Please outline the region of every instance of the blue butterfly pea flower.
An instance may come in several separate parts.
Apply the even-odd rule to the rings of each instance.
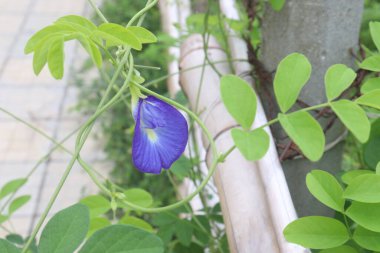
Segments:
[[[187,122],[183,115],[174,107],[152,96],[147,96],[144,100],[140,97],[133,113],[136,123],[132,147],[132,157],[135,167],[142,172],[147,173],[159,174],[163,168],[168,170],[173,163],[179,158],[184,151],[188,140],[188,127]]]

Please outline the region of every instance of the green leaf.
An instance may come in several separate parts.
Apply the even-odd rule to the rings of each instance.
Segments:
[[[371,129],[370,123],[364,110],[354,102],[347,100],[339,100],[331,103],[331,107],[338,117],[343,123],[353,134],[359,141],[363,143],[367,141],[369,137],[370,133],[370,127]]]
[[[78,253],[119,253],[123,252],[128,253],[164,253],[164,247],[161,239],[157,236],[144,230],[136,228],[132,226],[124,225],[113,225],[102,229],[96,232],[89,238],[85,244]]]
[[[55,23],[57,24],[69,26],[73,28],[75,30],[84,34],[88,36],[92,34],[91,33],[97,29],[96,25],[94,24],[89,20],[81,16],[75,15],[69,15],[59,18]]]
[[[303,153],[308,159],[312,161],[316,161],[320,159],[324,153],[325,141],[325,137],[322,129],[318,122],[308,113],[303,111],[299,111],[287,115],[283,114],[279,114],[278,117],[281,125],[292,140],[296,143]]]
[[[6,240],[2,239],[0,239],[0,252],[3,253],[19,253],[21,252],[20,249],[19,249],[12,244]]]
[[[347,210],[346,212],[347,216],[361,226],[372,231],[379,232],[380,232],[380,203],[363,203],[355,201],[353,201],[351,205]]]
[[[6,240],[7,240],[13,244],[19,245],[23,245],[24,244],[24,240],[22,236],[18,234],[9,234],[6,236]]]
[[[345,173],[341,176],[341,180],[346,184],[348,185],[352,183],[353,180],[359,176],[367,174],[373,174],[375,173],[371,170],[352,170]]]
[[[375,77],[377,78],[371,78],[367,79],[361,87],[361,93],[365,94],[370,92],[374,90],[380,90],[380,77]]]
[[[19,179],[15,179],[6,183],[1,189],[0,192],[0,199],[2,199],[10,194],[15,192],[24,185],[27,181],[27,179],[25,178],[21,178]]]
[[[350,86],[355,79],[356,77],[356,73],[350,68],[343,64],[338,64],[331,66],[327,71],[325,77],[326,94],[329,102],[333,100],[340,96],[343,92],[345,90]]]
[[[324,171],[320,170],[314,170],[307,174],[306,180],[306,184],[311,194],[321,202],[327,206],[339,212],[344,212],[344,207],[345,201],[343,197],[343,190],[341,186],[334,176]]]
[[[24,195],[15,199],[10,203],[9,208],[8,215],[10,216],[12,214],[27,203],[31,198],[31,196],[29,195]]]
[[[250,129],[253,122],[256,114],[257,104],[257,98],[255,93],[248,83],[242,79],[234,75],[226,75],[221,78],[221,84],[220,84],[222,100],[228,111],[237,122],[245,129]]]
[[[353,237],[353,239],[357,244],[366,249],[376,251],[380,251],[380,233],[371,231],[364,228],[360,226],[358,226],[355,231]]]
[[[380,110],[380,90],[374,90],[370,92],[363,95],[356,100],[356,104],[357,102],[358,104],[370,107]]]
[[[269,3],[274,10],[276,11],[280,11],[283,7],[285,3],[285,0],[269,0]]]
[[[231,134],[235,144],[239,150],[247,160],[255,161],[261,159],[266,153],[269,147],[269,140],[270,142],[269,136],[263,128],[259,128],[252,131],[248,132],[238,129],[232,129]]]
[[[380,72],[380,55],[374,55],[365,59],[359,66],[363,69],[378,72]]]
[[[287,241],[298,244],[302,246],[307,248],[318,249],[324,249],[341,246],[343,244],[349,239],[349,235],[345,226],[339,221],[335,219],[327,217],[317,216],[311,216],[307,217],[300,218],[287,225],[284,230],[284,235]]]
[[[131,32],[122,26],[117,24],[107,23],[103,23],[105,24],[100,25],[97,31],[94,32],[94,35],[96,35],[100,37],[106,41],[107,48],[108,47],[116,46],[120,45],[129,46],[133,48],[133,49],[140,50],[142,49],[142,44],[138,38]]]
[[[380,175],[372,174],[365,174],[355,178],[347,187],[344,193],[345,198],[368,203],[375,203],[380,202]]]
[[[110,225],[111,225],[111,223],[107,218],[101,217],[95,217],[97,218],[92,218],[90,221],[89,230],[86,237],[90,237],[92,234],[101,229]]]
[[[182,180],[187,176],[188,176],[190,171],[191,171],[193,165],[191,161],[192,160],[190,160],[184,156],[182,156],[176,161],[175,161],[169,170],[171,172],[179,179]]]
[[[380,118],[372,122],[371,129],[371,133],[368,142],[363,145],[363,157],[365,162],[370,168],[375,169],[377,165],[380,161]]]
[[[85,205],[81,204],[76,204],[56,213],[49,221],[43,230],[41,236],[38,248],[39,253],[61,253],[74,252],[77,248],[82,242],[84,240],[89,228],[89,210]]]
[[[358,253],[358,251],[350,246],[346,245],[342,245],[344,246],[334,247],[336,248],[326,249],[319,252],[320,253]]]
[[[82,35],[80,35],[79,34],[78,39],[83,47],[89,54],[92,60],[97,67],[101,67],[102,65],[102,56],[100,51],[96,44],[93,41]]]
[[[51,46],[55,41],[64,39],[62,35],[53,35],[55,36],[50,36],[43,40],[39,42],[40,43],[36,46],[33,58],[33,66],[34,72],[37,76],[39,74],[47,62],[48,57],[48,53]]]
[[[130,31],[132,33],[138,38],[141,43],[152,43],[157,42],[157,38],[153,33],[146,29],[142,27],[135,26],[131,26],[126,28],[126,30]]]
[[[131,188],[133,189],[126,190],[124,193],[126,197],[125,196],[125,200],[141,207],[148,207],[152,206],[153,202],[153,198],[152,198],[151,194],[146,191],[142,189],[136,188]]]
[[[47,59],[48,65],[50,72],[55,79],[61,79],[63,78],[64,68],[64,42],[63,38],[55,40],[54,41],[51,45],[48,51]]]
[[[177,236],[180,243],[186,246],[189,246],[191,243],[193,233],[193,229],[192,225],[189,221],[185,220],[178,220],[175,227],[175,232]]]
[[[89,208],[90,216],[91,218],[96,217],[105,213],[110,210],[110,201],[105,198],[105,197],[98,195],[91,195],[93,196],[88,196],[82,199],[80,202],[81,203],[85,205]]]
[[[44,40],[45,40],[50,37],[59,35],[60,36],[64,36],[69,35],[75,32],[75,29],[67,25],[59,24],[55,24],[46,27],[40,30],[31,37],[26,44],[24,51],[25,54],[28,54],[34,51],[39,43]]]
[[[380,51],[380,22],[376,22],[372,21],[373,22],[369,22],[369,27],[371,36],[374,43],[379,51]]]
[[[379,162],[376,167],[376,174],[379,175],[380,175],[380,162]]]
[[[302,54],[297,53],[293,53],[284,58],[279,64],[274,79],[274,90],[277,101],[280,108],[283,113],[287,112],[293,105],[296,101],[303,87],[310,78],[312,68],[310,63],[306,57]]]
[[[153,232],[154,230],[152,226],[144,220],[133,216],[126,215],[121,219],[120,219],[119,223],[122,224],[129,225],[145,230],[149,232]]]

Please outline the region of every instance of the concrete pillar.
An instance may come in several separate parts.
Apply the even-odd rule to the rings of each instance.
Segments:
[[[354,68],[354,59],[348,51],[352,48],[357,48],[363,5],[363,0],[287,0],[283,10],[276,12],[267,6],[263,21],[262,33],[263,37],[262,50],[262,60],[267,71],[274,74],[279,61],[292,52],[299,52],[305,54],[311,62],[313,68],[312,77],[301,93],[300,99],[309,105],[313,105],[325,102],[324,75],[330,65],[342,63]],[[341,168],[343,143],[335,144],[344,133],[344,129],[340,123],[335,123],[332,129],[328,132],[326,142],[331,147],[320,161],[314,164],[304,159],[291,160],[283,163],[284,170],[297,212],[300,216],[316,214],[333,214],[320,204],[308,193],[305,182],[305,176],[311,169],[321,169],[336,172]],[[280,143],[284,134],[278,125],[271,129]],[[327,125],[328,119],[324,119],[320,121],[323,125]],[[268,114],[269,104],[263,99]]]

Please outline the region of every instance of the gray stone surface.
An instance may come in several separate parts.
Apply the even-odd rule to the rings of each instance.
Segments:
[[[311,62],[313,69],[311,78],[301,93],[300,99],[310,105],[320,104],[326,101],[324,82],[324,75],[329,66],[340,62],[354,68],[354,59],[348,50],[357,48],[360,25],[363,8],[363,0],[288,0],[282,11],[276,12],[270,8],[266,9],[262,31],[263,37],[262,58],[265,68],[273,74],[280,60],[290,53],[297,52],[305,54]],[[306,189],[305,176],[311,169],[322,169],[336,173],[341,168],[342,148],[341,144],[326,152],[322,160],[317,163],[311,163],[304,159],[283,162],[284,169],[297,211],[300,216],[315,214],[332,214],[327,209],[316,202]],[[331,143],[343,134],[344,129],[340,123],[336,123],[327,135],[327,143]],[[272,129],[279,143],[284,135],[278,124]],[[268,102],[263,99],[263,104],[268,108]],[[323,126],[327,120],[321,120]]]

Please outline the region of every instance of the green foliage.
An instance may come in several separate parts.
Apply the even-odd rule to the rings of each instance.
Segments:
[[[16,211],[26,204],[31,198],[31,196],[29,195],[24,195],[16,198],[10,203],[8,213],[9,216],[13,214]]]
[[[16,247],[12,244],[6,240],[2,239],[0,239],[0,252],[5,253],[20,253],[21,251]]]
[[[365,94],[371,92],[371,91],[380,89],[380,78],[378,77],[374,78],[371,78],[367,79],[361,87],[361,93]]]
[[[51,219],[47,224],[43,230],[41,235],[40,242],[38,248],[40,253],[59,253],[74,252],[84,239],[88,231],[89,227],[89,210],[85,205],[81,204],[76,204],[57,213]]]
[[[285,0],[269,0],[269,3],[271,6],[275,11],[278,11],[282,10],[283,7],[285,3]]]
[[[374,172],[370,170],[361,170],[357,169],[355,170],[351,170],[347,172],[344,173],[341,177],[342,181],[346,184],[348,185],[352,183],[353,180],[359,176],[366,174],[374,174]]]
[[[376,251],[380,251],[380,233],[374,232],[366,229],[360,226],[358,226],[355,231],[353,237],[354,241],[359,245],[365,249]]]
[[[182,156],[175,162],[174,162],[170,169],[170,172],[174,174],[179,180],[183,180],[186,176],[189,176],[189,173],[193,167],[193,163],[191,160],[184,156]]]
[[[153,203],[153,198],[150,193],[142,189],[136,188],[131,188],[133,189],[129,189],[124,192],[125,196],[124,200],[125,200],[139,206],[144,207],[150,207]]]
[[[69,15],[60,18],[53,24],[42,29],[30,38],[24,49],[25,53],[30,53],[34,52],[33,64],[35,75],[39,74],[47,62],[50,71],[53,77],[57,79],[62,79],[64,71],[64,42],[75,39],[77,39],[89,54],[96,66],[100,67],[102,64],[102,58],[100,50],[104,50],[103,40],[106,48],[110,47],[121,46],[130,47],[137,50],[142,50],[142,43],[152,43],[157,41],[156,37],[150,32],[144,28],[136,27],[132,27],[126,28],[120,25],[112,23],[106,23],[102,24],[98,27],[93,23],[84,17],[73,15]]]
[[[306,157],[312,161],[318,161],[322,156],[324,151],[325,143],[325,137],[322,129],[318,122],[308,113],[303,111],[300,111],[289,114],[279,114],[278,118],[281,124],[285,131],[288,135],[298,146]]]
[[[354,135],[359,141],[363,143],[367,141],[369,137],[370,131],[370,123],[364,110],[354,102],[347,100],[339,100],[341,101],[332,102],[331,107],[336,114],[343,123]]]
[[[309,79],[311,74],[311,65],[307,58],[303,55],[298,53],[294,53],[287,56],[279,63],[274,79],[274,90],[277,101],[280,108],[281,112],[285,113],[293,106],[297,99],[299,95],[301,90],[306,83]]]
[[[124,217],[120,219],[119,224],[123,224],[132,226],[145,230],[149,232],[153,232],[154,230],[152,226],[147,222],[144,220],[133,216],[125,215]]]
[[[21,178],[19,179],[15,179],[8,182],[1,188],[0,193],[0,200],[9,195],[15,192],[24,185],[27,181],[27,179],[25,178]]]
[[[310,216],[306,217],[300,218],[287,225],[284,231],[284,236],[289,242],[296,243],[308,248],[319,249],[326,249],[343,245],[349,239],[349,235],[345,226],[341,222],[331,218],[319,216]]]
[[[380,195],[378,194],[380,190],[380,175],[376,175],[371,173],[372,174],[365,174],[357,177],[351,181],[344,193],[345,198],[348,198],[353,200],[365,202],[369,203],[373,203],[380,202]]]
[[[373,169],[375,169],[377,165],[380,161],[380,119],[377,119],[372,123],[371,128],[370,138],[369,138],[368,142],[363,145],[363,158],[366,165]]]
[[[343,190],[341,186],[337,180],[330,174],[324,171],[320,170],[314,170],[308,174],[306,178],[306,183],[307,187],[312,195],[316,198],[322,203],[331,208],[340,212],[344,212],[344,207],[345,201],[343,197]]]
[[[372,91],[367,93],[358,98],[356,101],[358,104],[374,108],[380,110],[380,90],[374,90]]]
[[[360,64],[360,68],[367,70],[378,72],[380,72],[380,55],[374,55],[367,58]]]
[[[374,43],[377,49],[380,51],[380,22],[370,22],[369,25],[370,33]]]
[[[269,147],[269,140],[270,142],[269,136],[265,130],[260,128],[249,132],[238,129],[232,129],[231,133],[235,144],[239,150],[244,156],[248,160],[255,161],[261,159],[266,153]]]
[[[164,253],[164,247],[162,242],[159,237],[153,234],[135,227],[126,225],[113,225],[104,228],[94,233],[87,241],[80,250],[79,253],[118,253],[122,252],[135,253]]]
[[[319,252],[320,253],[358,253],[355,249],[349,246],[345,245],[342,246],[341,246],[334,248],[326,249]]]
[[[348,217],[349,217],[359,225],[365,228],[375,232],[380,232],[380,203],[363,203],[361,202],[353,201],[351,205],[347,210],[346,213]]]
[[[110,225],[111,225],[111,223],[109,219],[104,217],[94,217],[96,218],[91,218],[90,221],[89,230],[86,237],[90,237],[91,235],[97,231]]]
[[[254,120],[256,113],[257,105],[257,101],[256,94],[246,81],[234,75],[226,75],[221,78],[220,86],[222,99],[224,104],[229,112],[233,117],[244,129],[249,130]]]
[[[99,195],[90,195],[92,196],[88,196],[82,199],[80,202],[81,203],[87,206],[89,210],[91,218],[96,217],[100,215],[104,214],[111,209],[110,203],[111,202],[104,197]]]
[[[327,70],[325,77],[326,94],[329,101],[333,100],[340,96],[344,90],[346,90],[352,83],[355,79],[356,77],[356,73],[345,65],[341,64],[337,64],[332,66]]]

